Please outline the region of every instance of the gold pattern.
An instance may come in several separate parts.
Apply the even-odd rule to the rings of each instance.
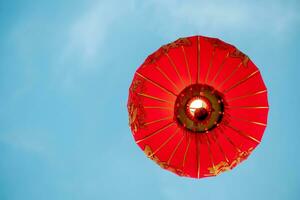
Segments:
[[[131,128],[133,132],[134,135],[136,133],[139,126],[139,123],[137,119],[137,108],[133,105],[135,104],[132,104],[128,106],[129,118],[129,125]]]
[[[143,83],[143,81],[136,79],[135,79],[132,84],[130,88],[130,94],[132,98],[132,100],[127,104],[129,120],[129,125],[134,135],[136,133],[138,129],[144,126],[144,117],[145,115],[143,107],[140,101],[136,95],[138,89],[138,91],[142,91],[145,89],[142,83]]]
[[[144,63],[145,64],[153,64],[164,54],[169,52],[171,50],[169,49],[176,48],[182,46],[188,46],[192,44],[188,38],[179,38],[179,39],[173,42],[162,46],[159,50],[147,57],[147,58]]]
[[[237,49],[234,50],[234,51],[230,53],[230,56],[234,58],[239,58],[243,64],[244,67],[247,67],[248,66],[249,58],[249,57]]]
[[[162,168],[170,171],[177,174],[177,175],[182,176],[189,176],[189,175],[184,173],[181,169],[176,168],[168,164],[166,163],[168,162],[160,161],[158,157],[154,155],[152,150],[150,146],[146,145],[144,149],[144,153],[147,154],[145,155],[155,162]]]
[[[136,73],[136,74],[149,82],[161,89],[169,94],[176,96],[178,96],[176,94],[164,87],[150,79],[137,72]]]
[[[214,176],[218,175],[223,172],[233,169],[236,166],[243,161],[248,158],[248,157],[251,153],[253,150],[253,148],[252,147],[247,150],[248,151],[243,151],[239,153],[238,154],[236,158],[231,162],[230,163],[228,162],[222,161],[216,165],[208,168],[209,172],[211,173],[206,176]]]

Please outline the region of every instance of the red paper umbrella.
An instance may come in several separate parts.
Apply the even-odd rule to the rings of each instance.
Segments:
[[[129,90],[128,108],[130,125],[135,141],[147,156],[163,168],[182,176],[197,178],[214,176],[233,168],[246,159],[260,142],[267,123],[268,108],[267,91],[259,71],[253,62],[243,53],[233,46],[218,39],[200,36],[195,36],[180,39],[163,46],[149,56],[136,72]]]

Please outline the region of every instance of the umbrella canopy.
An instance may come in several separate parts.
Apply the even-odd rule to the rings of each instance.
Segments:
[[[147,156],[163,168],[182,176],[198,178],[214,176],[233,168],[246,159],[261,141],[267,123],[268,109],[267,90],[258,69],[249,57],[233,46],[218,39],[201,36],[192,36],[194,37],[181,38],[169,44],[164,45],[148,57],[136,72],[129,90],[128,104],[129,122],[134,139]]]

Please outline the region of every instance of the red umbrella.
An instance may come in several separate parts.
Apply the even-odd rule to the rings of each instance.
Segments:
[[[147,156],[163,168],[182,176],[197,178],[217,175],[236,166],[248,157],[261,140],[267,123],[268,108],[267,91],[258,69],[249,57],[233,46],[218,39],[201,36],[192,36],[194,37],[181,38],[169,44],[164,45],[148,57],[136,72],[129,90],[128,106],[129,122],[135,141]]]

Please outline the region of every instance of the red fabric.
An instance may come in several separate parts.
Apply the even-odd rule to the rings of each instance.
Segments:
[[[163,168],[171,171],[181,176],[199,178],[217,175],[224,171],[231,169],[248,157],[252,151],[260,142],[266,126],[268,113],[268,103],[266,87],[256,66],[248,57],[233,46],[218,39],[200,36],[179,39],[172,43],[165,45],[149,56],[136,72],[129,90],[128,107],[130,126],[135,140],[146,155],[157,163]],[[225,102],[224,115],[220,125],[207,133],[193,133],[180,126],[174,116],[174,104],[179,93],[188,86],[196,83],[210,85],[222,94]]]

